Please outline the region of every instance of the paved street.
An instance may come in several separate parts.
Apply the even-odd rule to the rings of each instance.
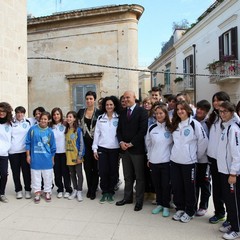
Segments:
[[[172,240],[196,240],[201,239],[208,240],[221,239],[222,234],[218,230],[220,224],[213,225],[208,223],[208,219],[212,214],[213,209],[211,204],[208,214],[203,217],[194,218],[191,222],[186,224],[174,221],[170,218],[164,218],[160,215],[151,215],[152,206],[151,201],[146,201],[142,211],[138,212],[133,211],[134,204],[118,207],[113,204],[106,203],[104,204],[99,204],[100,190],[97,194],[97,199],[92,201],[85,197],[83,202],[80,203],[75,200],[57,199],[56,194],[56,187],[53,191],[52,202],[47,203],[43,198],[38,205],[31,200],[22,199],[16,201],[13,186],[12,177],[10,173],[6,194],[10,203],[0,203],[0,240],[37,240],[41,239],[52,240],[75,240],[79,239],[84,240],[107,240],[111,239],[116,240],[151,240],[155,239]],[[116,200],[122,199],[123,193],[123,183],[116,195]],[[84,197],[86,193],[86,185],[84,185]],[[174,210],[171,210],[172,217]]]

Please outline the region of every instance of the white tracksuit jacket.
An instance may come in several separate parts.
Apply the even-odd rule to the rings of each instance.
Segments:
[[[11,146],[9,151],[9,155],[10,154],[22,153],[26,151],[25,146],[26,146],[25,142],[27,133],[31,126],[29,121],[26,121],[26,119],[19,121],[17,119],[14,119],[13,123],[12,121],[12,127],[11,142]]]
[[[118,124],[118,114],[114,112],[113,115],[112,119],[109,120],[109,119],[106,113],[103,114],[98,117],[94,133],[94,138],[93,142],[92,149],[94,152],[97,152],[98,146],[109,149],[115,149],[120,148],[116,133],[117,128]]]
[[[8,156],[8,152],[11,146],[11,138],[12,126],[6,123],[2,124],[0,124],[0,156]]]
[[[147,157],[149,161],[150,162],[154,164],[165,163],[170,161],[170,155],[172,147],[173,141],[172,135],[170,131],[166,128],[166,124],[157,122],[149,126],[145,139],[145,143],[147,150]]]
[[[224,128],[221,134],[218,146],[217,153],[217,159],[218,171],[225,174],[240,174],[240,128],[236,123],[235,119],[234,118],[223,124]]]
[[[173,162],[181,164],[191,164],[195,163],[204,156],[208,143],[208,139],[204,130],[199,122],[192,118],[192,115],[191,117],[184,121],[180,122],[178,127],[173,133],[173,140],[174,142],[170,158]],[[195,129],[190,125],[191,121],[195,121],[194,122]]]

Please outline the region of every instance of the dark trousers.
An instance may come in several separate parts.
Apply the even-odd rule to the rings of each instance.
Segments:
[[[119,149],[107,149],[102,147],[98,147],[98,152],[99,158],[98,162],[99,170],[100,182],[100,186],[102,190],[102,193],[110,193],[114,194],[114,187],[117,183],[118,179],[118,169],[119,153]]]
[[[225,216],[225,210],[223,196],[221,184],[221,179],[219,171],[218,173],[217,161],[216,159],[209,157],[208,158],[210,164],[210,168],[212,179],[212,194],[213,202],[215,210],[215,215]]]
[[[151,169],[151,173],[152,181],[154,185],[156,194],[156,199],[157,205],[160,205],[166,208],[168,208],[170,207],[169,203],[171,199],[171,194],[170,196],[171,191],[170,182],[170,163],[168,162],[169,163],[165,163],[155,164],[149,163],[150,169]]]
[[[224,198],[223,198],[226,205],[227,215],[228,221],[230,222],[231,226],[231,230],[234,231],[239,232],[240,230],[240,196],[240,178],[238,175],[237,179],[236,184],[232,185],[233,189],[228,182],[229,175],[220,173],[221,182],[221,186]]]
[[[125,184],[124,191],[124,199],[132,201],[133,197],[133,185],[136,178],[136,201],[140,204],[142,204],[144,199],[144,190],[145,186],[144,179],[144,154],[131,154],[127,149],[125,152],[121,154],[123,167],[123,171]]]
[[[200,199],[199,208],[204,209],[208,209],[209,198],[211,195],[211,185],[210,180],[211,182],[210,173],[210,167],[208,163],[197,163],[196,172],[196,200],[197,200],[195,209],[197,209],[199,196],[200,194]],[[201,191],[201,195],[200,193]]]
[[[86,144],[85,147],[84,165],[84,169],[86,176],[88,191],[89,194],[95,194],[98,186],[99,180],[98,167],[98,163],[95,159],[93,155],[93,150],[92,152],[91,146]]]
[[[21,169],[24,183],[24,187],[25,191],[31,191],[31,178],[30,165],[27,163],[26,158],[26,152],[22,152],[22,153],[11,154],[9,155],[9,159],[13,177],[13,179],[15,187],[15,192],[17,192],[22,191],[21,176]]]
[[[148,193],[155,193],[155,190],[151,174],[151,170],[148,166],[147,164],[148,162],[147,156],[145,154],[144,158],[144,162],[145,178],[145,192]]]
[[[71,183],[70,179],[70,175],[68,166],[66,164],[66,154],[64,153],[56,153],[54,159],[54,171],[55,183],[58,189],[57,188],[57,192],[63,192],[65,187],[66,192],[67,192],[71,193],[72,191]]]
[[[173,201],[176,206],[176,210],[182,210],[186,212],[189,216],[193,216],[195,213],[196,196],[195,191],[195,180],[196,168],[195,164],[181,164],[175,163],[171,161],[171,175],[173,194]]]
[[[8,156],[0,156],[0,195],[5,195],[5,190],[7,181],[8,173]]]

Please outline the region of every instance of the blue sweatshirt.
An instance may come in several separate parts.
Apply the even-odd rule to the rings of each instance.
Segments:
[[[27,134],[26,141],[26,150],[30,151],[31,160],[30,165],[31,169],[40,170],[52,169],[53,167],[52,157],[54,157],[56,150],[56,145],[54,135],[51,129],[47,127],[48,128],[41,128],[39,125],[35,125],[30,128]]]

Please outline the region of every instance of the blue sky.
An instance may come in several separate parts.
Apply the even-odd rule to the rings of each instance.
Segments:
[[[55,12],[102,6],[108,5],[131,4],[138,4],[144,7],[145,10],[139,21],[139,66],[147,66],[151,64],[156,56],[160,53],[163,42],[167,42],[173,33],[172,30],[173,22],[180,22],[185,18],[190,24],[195,22],[198,17],[215,1],[213,0],[141,0],[129,1],[119,0],[115,1],[111,0],[28,0],[28,14],[31,14],[36,17],[50,15]]]

